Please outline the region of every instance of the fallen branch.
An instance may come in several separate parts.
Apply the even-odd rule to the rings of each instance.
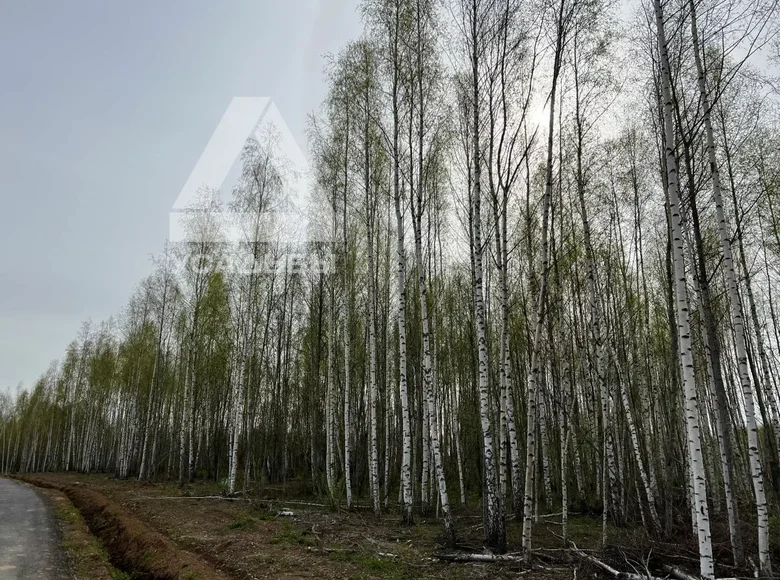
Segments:
[[[747,560],[752,567],[754,572],[754,578],[759,578],[759,569],[756,565],[752,557],[748,557]]]
[[[590,555],[577,548],[575,544],[571,541],[572,547],[572,552],[582,559],[596,566],[619,580],[664,580],[659,578],[646,575],[618,571],[618,570]]]
[[[215,496],[143,496],[134,499],[139,500],[182,500],[205,499],[213,500],[236,501],[243,499],[243,498],[221,496],[217,495]]]
[[[701,580],[700,576],[693,575],[686,572],[670,565],[664,565],[663,568],[664,571],[678,580]]]
[[[258,502],[273,503],[282,503],[286,504],[306,506],[324,508],[328,506],[322,503],[307,502],[296,500],[279,499],[269,498],[258,498]]]
[[[537,516],[539,520],[540,519],[549,518],[561,516],[563,515],[563,512],[556,512],[558,513],[546,514],[541,514]],[[566,513],[570,516],[575,515],[579,515],[579,512],[574,512],[570,511]]]
[[[522,556],[503,554],[488,554],[472,553],[470,554],[442,554],[434,556],[438,559],[453,562],[509,562],[516,563],[525,562]]]

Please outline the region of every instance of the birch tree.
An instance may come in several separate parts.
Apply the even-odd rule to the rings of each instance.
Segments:
[[[693,501],[695,508],[695,524],[698,536],[700,561],[700,572],[703,578],[715,578],[707,497],[706,477],[704,469],[699,423],[698,397],[696,391],[692,353],[691,334],[684,259],[683,236],[681,226],[677,165],[676,161],[670,74],[664,17],[660,0],[655,0],[654,5],[657,33],[658,52],[661,70],[661,90],[663,107],[665,156],[669,202],[670,231],[673,255],[675,299],[679,344],[679,353],[685,399],[687,445]]]

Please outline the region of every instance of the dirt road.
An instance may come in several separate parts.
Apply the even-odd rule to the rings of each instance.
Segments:
[[[65,580],[71,577],[64,552],[61,546],[55,518],[49,506],[31,489],[15,481],[0,478],[0,580]]]

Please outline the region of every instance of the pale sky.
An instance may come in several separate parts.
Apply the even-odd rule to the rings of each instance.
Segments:
[[[224,0],[218,3],[202,0],[70,0],[0,1],[0,324],[0,391],[22,382],[29,388],[54,358],[60,358],[86,318],[98,322],[120,312],[137,283],[151,271],[150,255],[160,251],[167,235],[169,211],[234,96],[269,96],[301,142],[307,116],[324,99],[323,54],[336,51],[361,32],[356,0]]]

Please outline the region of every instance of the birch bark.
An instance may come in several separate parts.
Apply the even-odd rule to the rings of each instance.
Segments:
[[[470,202],[472,210],[472,228],[471,253],[475,272],[473,286],[478,361],[478,383],[480,407],[480,419],[483,447],[485,516],[484,520],[485,541],[487,546],[500,553],[506,551],[506,534],[504,513],[497,487],[496,459],[494,455],[494,441],[491,420],[491,405],[489,388],[488,357],[485,322],[485,305],[483,291],[483,253],[481,215],[481,170],[483,161],[480,139],[481,132],[480,109],[480,39],[481,35],[479,5],[478,0],[471,0],[468,14],[471,67],[471,137],[473,181],[470,193]]]
[[[535,448],[536,442],[538,387],[540,368],[542,334],[546,317],[546,305],[549,268],[549,220],[553,183],[553,166],[555,114],[557,87],[562,62],[565,26],[564,21],[565,0],[561,0],[558,8],[552,82],[549,99],[549,112],[545,187],[542,204],[542,219],[541,238],[540,283],[535,305],[535,315],[530,370],[528,374],[526,436],[526,465],[524,490],[522,543],[524,555],[529,556],[532,546],[531,538],[534,501],[534,474],[536,466]]]
[[[654,0],[658,47],[661,69],[661,85],[664,127],[664,137],[672,243],[676,313],[679,332],[679,353],[682,369],[683,388],[686,400],[686,433],[695,511],[695,521],[699,545],[700,563],[700,574],[707,579],[715,579],[708,508],[706,478],[701,447],[697,397],[694,372],[691,337],[682,234],[673,120],[673,106],[671,94],[671,81],[663,14],[660,0]]]
[[[760,568],[763,573],[771,575],[771,562],[769,548],[768,525],[768,512],[763,477],[763,469],[758,446],[758,432],[755,418],[754,395],[747,367],[746,334],[743,308],[739,292],[732,251],[730,229],[725,216],[719,172],[717,161],[715,139],[711,121],[711,107],[706,87],[705,73],[701,58],[695,8],[695,3],[689,2],[691,14],[691,31],[699,91],[702,104],[707,146],[708,161],[711,175],[720,242],[728,288],[729,299],[734,330],[740,381],[744,398],[748,437],[748,453],[758,520],[758,541]]]

